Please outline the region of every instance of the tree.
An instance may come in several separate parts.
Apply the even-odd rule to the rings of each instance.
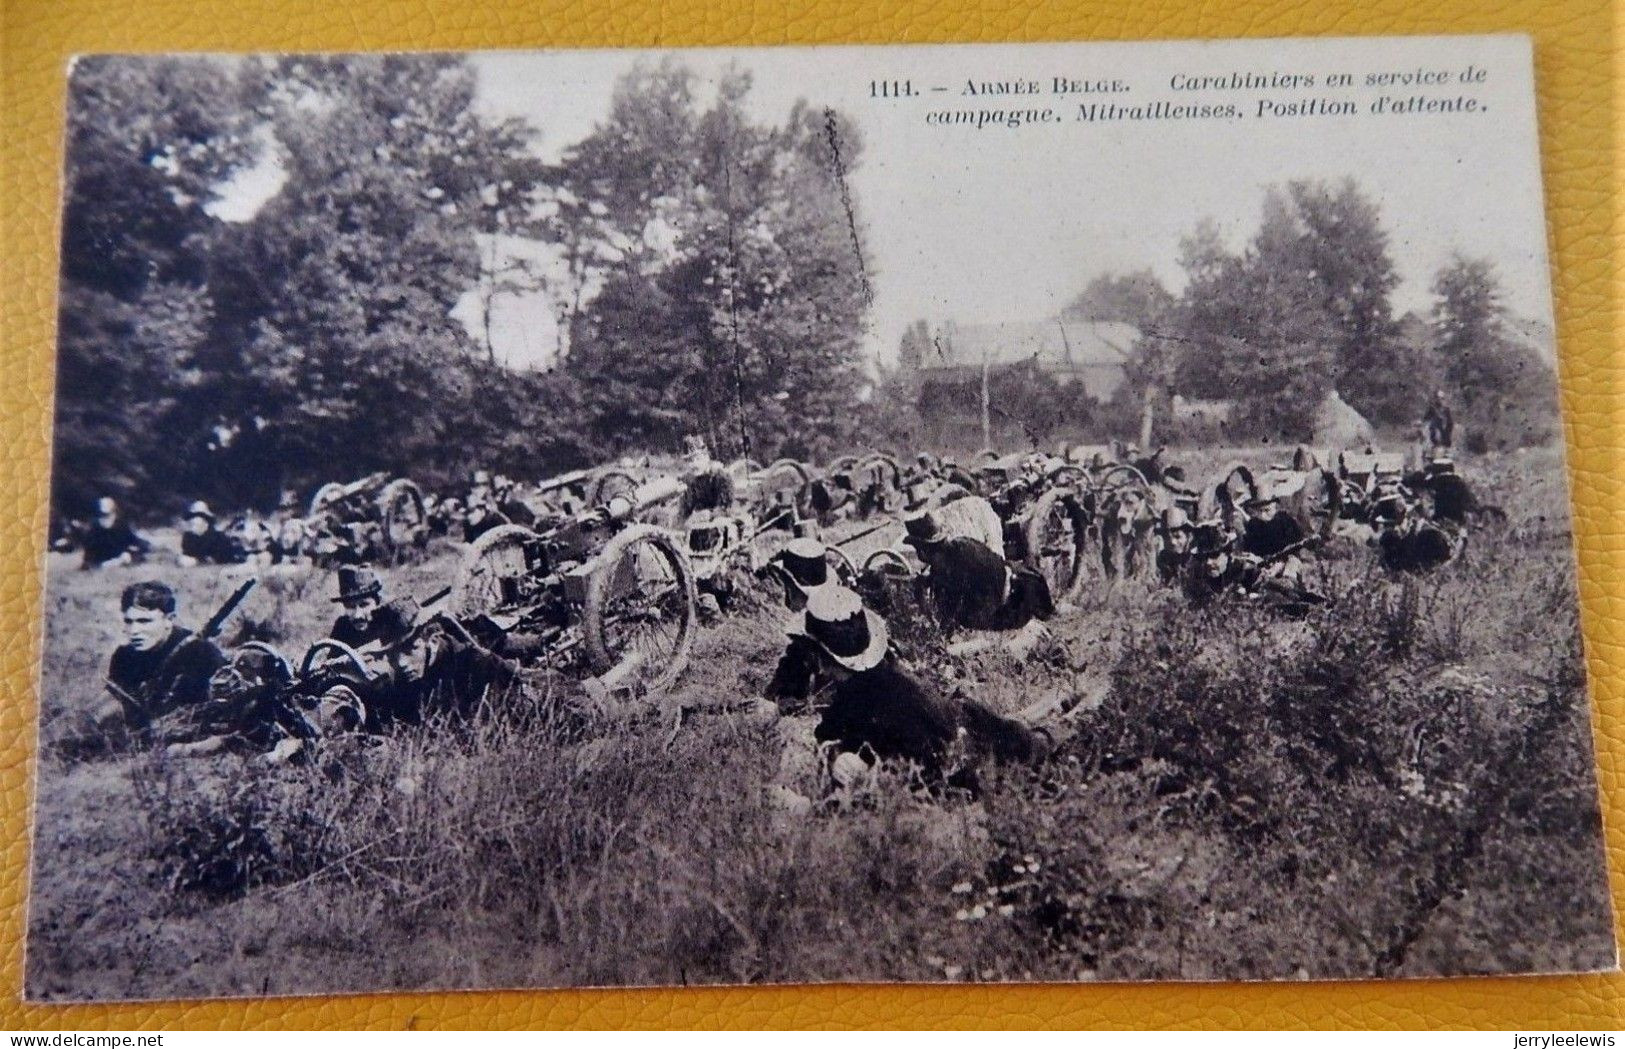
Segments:
[[[1414,420],[1426,390],[1416,377],[1429,371],[1424,360],[1404,337],[1389,300],[1397,280],[1376,206],[1348,179],[1336,184],[1301,180],[1266,189],[1260,228],[1240,255],[1227,250],[1216,226],[1206,221],[1182,242],[1180,261],[1188,279],[1182,295],[1162,315],[1164,323],[1139,345],[1131,374],[1145,384],[1167,375],[1169,386],[1191,398],[1235,400],[1239,426],[1272,439],[1305,439],[1311,436],[1314,413],[1327,392],[1336,388],[1357,410],[1381,422]]]
[[[598,178],[576,171],[565,180],[584,195],[577,209],[594,216],[600,248],[578,247],[579,254],[606,260],[601,291],[578,313],[565,369],[580,381],[589,432],[606,447],[674,447],[685,433],[697,431],[724,454],[822,454],[847,441],[862,380],[859,343],[867,304],[861,256],[845,213],[840,179],[860,160],[861,144],[854,129],[838,115],[797,105],[781,127],[751,123],[743,107],[751,82],[743,73],[723,77],[714,106],[695,113],[686,71],[667,65],[634,73],[618,90],[611,118],[573,152]],[[831,150],[838,141],[844,167],[837,169]],[[649,162],[656,145],[664,159]]]
[[[189,445],[176,439],[176,412],[196,383],[198,357],[214,308],[205,286],[209,240],[219,223],[208,211],[222,184],[257,155],[252,126],[229,68],[211,59],[91,56],[74,63],[67,121],[58,360],[55,509],[59,514],[79,515],[96,495],[115,494],[136,514],[167,507],[181,499],[170,482],[182,472]]]
[[[1550,440],[1558,408],[1551,398],[1551,375],[1532,350],[1508,337],[1498,278],[1490,261],[1457,255],[1437,274],[1431,289],[1437,298],[1433,309],[1433,332],[1445,379],[1460,401],[1465,443],[1473,450],[1520,447]]]
[[[492,401],[513,396],[449,309],[483,277],[477,237],[498,236],[509,213],[520,213],[542,170],[526,151],[532,132],[514,121],[490,125],[473,110],[474,74],[456,57],[394,55],[284,58],[261,68],[267,107],[288,176],[281,190],[247,223],[224,238],[213,280],[225,312],[215,334],[210,401],[241,417],[251,414],[269,419],[286,476],[262,479],[262,499],[284,485],[306,485],[341,472],[406,469],[433,481],[498,440],[490,421],[503,413]]]
[[[1174,297],[1151,270],[1141,270],[1122,275],[1102,274],[1096,276],[1062,312],[1061,316],[1066,319],[1127,323],[1143,331],[1159,327],[1174,303]]]
[[[927,322],[921,319],[910,325],[905,330],[899,341],[898,362],[899,368],[908,371],[918,370],[925,362],[932,349],[930,332]]]

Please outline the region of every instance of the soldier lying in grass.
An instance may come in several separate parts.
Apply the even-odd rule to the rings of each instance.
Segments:
[[[1037,763],[1051,752],[1061,733],[1058,722],[1040,729],[1032,719],[1004,717],[974,700],[942,695],[906,669],[891,651],[885,621],[865,607],[856,592],[838,586],[813,590],[802,613],[789,630],[789,643],[766,693],[783,713],[817,712],[814,738],[830,752],[832,776],[842,786],[884,760],[917,767],[924,785],[976,790],[976,767],[984,761]],[[1044,703],[1044,714],[1060,709],[1054,703]]]
[[[176,594],[166,583],[145,580],[126,587],[120,597],[120,609],[126,641],[113,652],[103,684],[108,698],[91,710],[86,732],[61,742],[60,755],[70,758],[89,758],[162,739],[177,725],[184,725],[207,704],[209,679],[225,659],[209,638],[213,631],[207,628],[197,633],[178,625]]]

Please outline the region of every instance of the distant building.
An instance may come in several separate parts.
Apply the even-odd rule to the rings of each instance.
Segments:
[[[912,378],[921,386],[967,386],[980,384],[984,366],[993,371],[1029,366],[1065,385],[1081,383],[1089,395],[1104,402],[1124,383],[1124,366],[1140,333],[1134,326],[1125,323],[1053,318],[1047,321],[982,324],[943,323],[931,337],[931,344],[921,356]]]

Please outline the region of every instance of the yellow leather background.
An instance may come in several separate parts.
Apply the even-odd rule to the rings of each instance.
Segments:
[[[1301,0],[1069,0],[1032,11],[994,0],[813,0],[803,3],[738,0],[2,0],[0,186],[4,377],[0,390],[0,1028],[475,1026],[973,1026],[1483,1026],[1527,1029],[1625,1027],[1625,976],[1318,985],[1078,986],[992,988],[864,987],[418,995],[116,1006],[42,1007],[21,1005],[41,556],[47,476],[64,67],[69,54],[99,51],[440,49],[1122,39],[1258,36],[1529,32],[1535,40],[1539,107],[1586,629],[1595,693],[1600,768],[1616,909],[1625,892],[1625,461],[1620,456],[1625,419],[1617,258],[1621,228],[1617,119],[1619,11],[1599,0],[1367,0],[1345,6]]]

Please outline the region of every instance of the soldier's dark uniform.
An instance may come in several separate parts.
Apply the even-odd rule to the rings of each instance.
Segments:
[[[243,559],[242,552],[230,536],[211,526],[207,531],[201,533],[183,532],[181,539],[181,551],[183,556],[191,558],[199,564],[214,564],[219,565],[240,563]]]
[[[143,554],[150,549],[150,544],[138,535],[121,519],[116,519],[110,524],[93,523],[86,529],[81,538],[83,557],[82,567],[89,569],[101,567],[126,553]]]
[[[1294,518],[1287,514],[1277,512],[1274,517],[1267,519],[1252,517],[1246,521],[1240,543],[1240,548],[1243,552],[1267,559],[1274,557],[1303,540],[1305,536],[1302,528]]]
[[[910,517],[905,523],[908,530],[903,542],[916,547],[930,569],[925,581],[942,624],[949,629],[1017,630],[1036,619],[1050,619],[1056,611],[1044,577],[1023,566],[1013,566],[983,543],[968,537],[944,537],[935,519],[927,512]]]
[[[226,661],[212,641],[197,638],[187,629],[176,627],[165,641],[154,649],[141,651],[127,644],[115,650],[109,662],[107,678],[135,703],[124,707],[126,722],[133,728],[144,729],[155,721],[204,704],[209,700],[209,679]]]

